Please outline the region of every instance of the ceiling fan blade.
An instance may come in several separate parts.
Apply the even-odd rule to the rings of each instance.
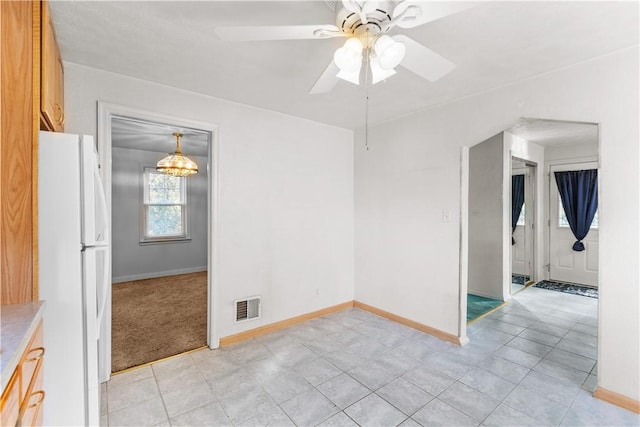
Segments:
[[[337,74],[340,70],[332,59],[330,63],[319,78],[309,92],[311,94],[316,94],[330,92],[335,86],[338,82]]]
[[[441,2],[431,2],[416,0],[406,0],[397,5],[394,10],[392,15],[393,19],[406,11],[406,17],[396,24],[401,28],[412,28],[444,17],[473,7],[473,3],[453,1]]]
[[[404,58],[399,65],[432,82],[441,78],[455,68],[455,64],[412,39],[404,35],[396,35],[391,38],[404,44],[406,48],[406,53]]]
[[[361,4],[354,0],[342,0],[343,7],[349,11],[358,14],[361,12],[362,8]]]
[[[216,34],[221,40],[241,42],[246,41],[281,40],[310,39],[319,39],[335,37],[346,37],[347,35],[339,30],[335,25],[293,25],[291,26],[248,26],[226,27],[219,27],[215,29]]]

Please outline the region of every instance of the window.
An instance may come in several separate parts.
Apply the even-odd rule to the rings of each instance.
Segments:
[[[518,218],[516,225],[524,226],[525,224],[525,213],[526,203],[523,203],[523,204],[520,215]]]
[[[153,167],[144,167],[143,216],[143,234],[141,242],[188,240],[186,182],[186,178],[173,176],[158,172]]]
[[[569,228],[569,223],[566,216],[561,199],[559,194],[558,196],[558,227],[564,227]],[[596,210],[590,229],[598,229],[598,211]]]

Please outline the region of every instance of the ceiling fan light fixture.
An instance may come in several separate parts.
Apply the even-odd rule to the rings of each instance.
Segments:
[[[334,54],[334,61],[340,70],[349,73],[359,71],[362,63],[362,54],[363,46],[361,41],[357,38],[354,37],[349,39],[345,42],[344,46],[336,50]]]
[[[178,133],[172,133],[176,138],[176,151],[157,162],[156,169],[158,171],[170,175],[184,177],[198,173],[198,167],[196,163],[182,154],[181,147],[181,140],[182,134]]]
[[[359,85],[360,70],[360,66],[356,71],[350,72],[342,70],[339,71],[336,76],[341,79],[352,83],[356,85]]]
[[[378,59],[379,66],[384,69],[392,69],[399,65],[406,53],[406,46],[401,42],[395,41],[389,35],[384,35],[379,37],[374,46],[374,50]]]
[[[397,73],[394,69],[386,69],[380,66],[379,57],[376,55],[371,55],[370,59],[371,79],[371,83],[375,84],[388,78]]]

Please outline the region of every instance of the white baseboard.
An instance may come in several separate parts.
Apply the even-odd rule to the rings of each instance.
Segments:
[[[117,283],[154,278],[170,276],[193,273],[198,272],[207,271],[207,267],[205,266],[203,267],[197,267],[164,271],[160,272],[146,273],[134,275],[121,276],[117,277],[113,277],[112,283]]]

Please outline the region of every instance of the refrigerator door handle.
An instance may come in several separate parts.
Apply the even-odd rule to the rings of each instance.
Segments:
[[[101,232],[97,234],[96,240],[104,245],[108,245],[109,239],[109,215],[107,207],[105,190],[99,173],[98,166],[96,161],[94,169],[94,175],[97,185],[96,185],[98,192],[98,201],[100,215],[102,216],[103,226]]]
[[[105,312],[107,299],[107,295],[110,287],[109,284],[110,258],[110,252],[107,247],[104,250],[104,265],[102,277],[101,294],[99,299],[100,303],[98,308],[97,319],[97,336],[100,337],[101,330]]]
[[[81,139],[82,172],[83,178],[82,182],[83,214],[83,242],[85,246],[104,246],[108,245],[109,239],[109,216],[107,207],[105,191],[103,185],[99,172],[97,157],[92,137],[84,135]]]

